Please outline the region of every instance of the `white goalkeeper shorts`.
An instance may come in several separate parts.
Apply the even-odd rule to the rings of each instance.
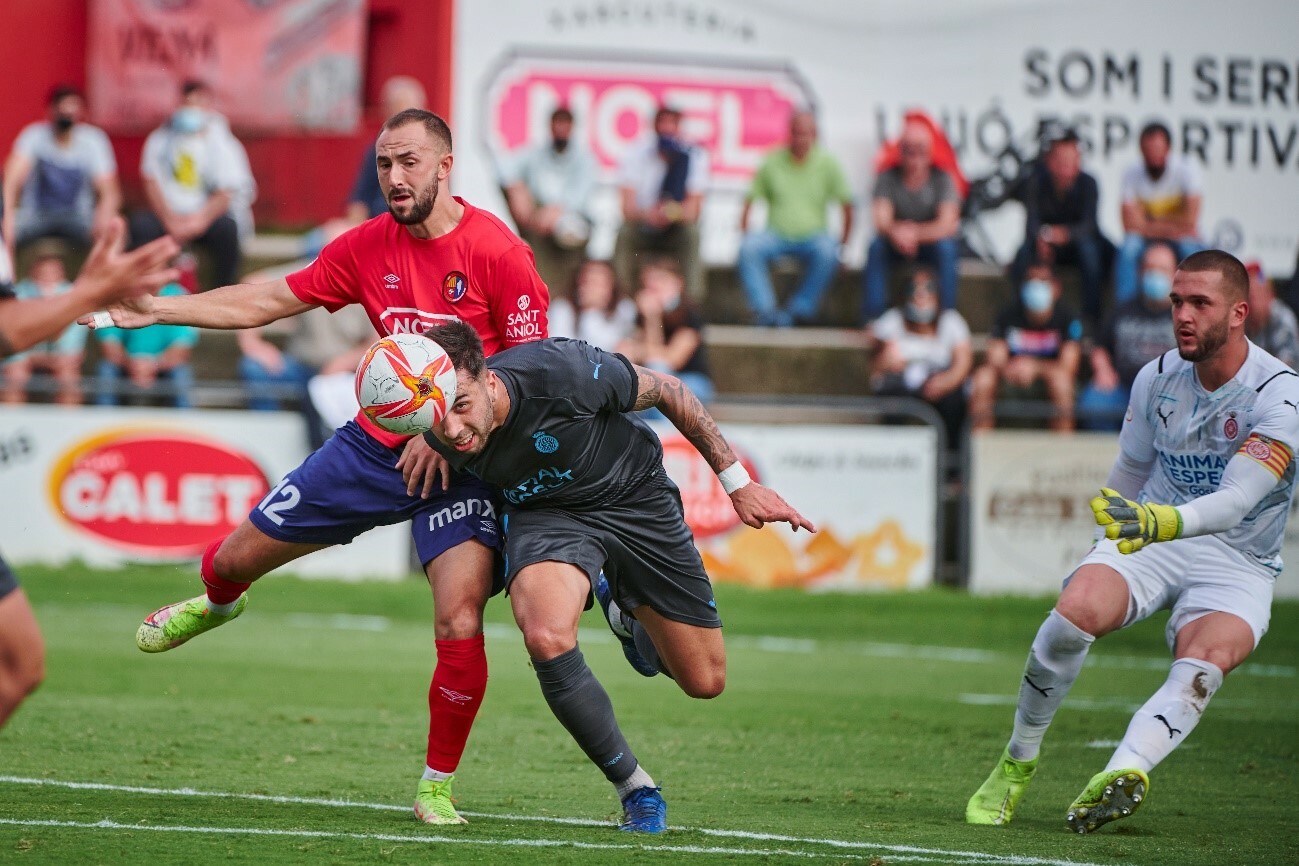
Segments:
[[[1170,648],[1174,649],[1177,634],[1186,625],[1209,613],[1226,612],[1241,618],[1251,627],[1255,648],[1268,629],[1275,579],[1272,571],[1256,563],[1215,536],[1210,535],[1153,544],[1133,554],[1121,555],[1114,540],[1099,540],[1079,565],[1100,564],[1113,568],[1124,578],[1131,592],[1124,627],[1149,617],[1160,610],[1169,609],[1171,614],[1166,630],[1166,639]]]

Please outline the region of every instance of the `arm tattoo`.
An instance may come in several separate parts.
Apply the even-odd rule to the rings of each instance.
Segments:
[[[637,366],[638,382],[636,399],[632,410],[640,410],[656,406],[705,459],[714,472],[720,472],[735,462],[737,458],[722,435],[715,421],[697,397],[680,380],[675,377]]]

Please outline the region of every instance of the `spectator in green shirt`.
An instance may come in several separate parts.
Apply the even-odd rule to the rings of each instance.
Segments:
[[[835,157],[817,145],[817,125],[813,113],[801,110],[791,117],[789,146],[769,153],[756,174],[742,212],[740,226],[745,235],[740,248],[737,265],[750,308],[758,325],[783,327],[811,322],[817,317],[823,296],[838,267],[840,246],[847,241],[852,227],[853,199],[842,169]],[[778,307],[769,272],[770,262],[781,257],[796,258],[803,266],[803,281],[784,307]],[[767,229],[748,231],[752,201],[760,199],[767,203]],[[842,232],[837,240],[828,231],[827,208],[832,202],[842,206]]]
[[[96,330],[102,356],[98,370],[97,405],[115,405],[119,402],[117,385],[124,371],[134,387],[142,390],[153,389],[161,378],[170,384],[168,391],[172,404],[180,408],[192,408],[193,373],[190,364],[191,352],[198,339],[197,329],[191,326],[169,325],[151,325],[140,329],[101,328]],[[165,296],[188,294],[178,283],[165,285],[158,295]]]

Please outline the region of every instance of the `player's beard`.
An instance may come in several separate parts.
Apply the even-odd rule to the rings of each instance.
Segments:
[[[1228,319],[1224,317],[1223,319],[1207,329],[1200,335],[1195,349],[1190,352],[1182,351],[1179,347],[1179,354],[1183,360],[1194,363],[1205,361],[1214,355],[1227,341],[1229,333]]]
[[[413,225],[421,223],[428,218],[433,209],[438,195],[439,184],[435,179],[423,192],[412,194],[412,201],[410,211],[404,216],[397,213],[389,201],[389,209],[395,221],[403,225]]]

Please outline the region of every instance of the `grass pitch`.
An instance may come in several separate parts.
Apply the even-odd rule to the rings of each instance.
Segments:
[[[256,587],[244,617],[171,653],[151,657],[134,649],[133,631],[148,610],[199,591],[193,568],[143,568],[120,572],[27,569],[21,574],[48,641],[48,680],[0,734],[0,863],[679,863],[770,862],[1008,864],[1292,864],[1299,861],[1294,812],[1299,783],[1299,603],[1276,604],[1270,633],[1246,667],[1229,677],[1189,742],[1153,772],[1151,798],[1135,816],[1082,838],[1065,831],[1064,811],[1121,736],[1131,713],[1164,680],[1168,662],[1160,618],[1100,641],[1048,737],[1039,774],[1012,828],[967,827],[963,804],[991,768],[1007,737],[1024,654],[1051,600],[972,599],[956,593],[849,597],[757,592],[718,587],[730,657],[728,691],[714,702],[692,701],[662,677],[647,681],[630,670],[596,610],[584,619],[583,651],[614,700],[624,730],[647,770],[663,785],[673,831],[659,838],[629,837],[611,829],[619,809],[611,790],[546,709],[503,598],[489,605],[490,686],[455,787],[469,826],[437,829],[416,823],[409,811],[422,765],[432,648],[431,601],[423,583],[344,585],[271,577]]]

